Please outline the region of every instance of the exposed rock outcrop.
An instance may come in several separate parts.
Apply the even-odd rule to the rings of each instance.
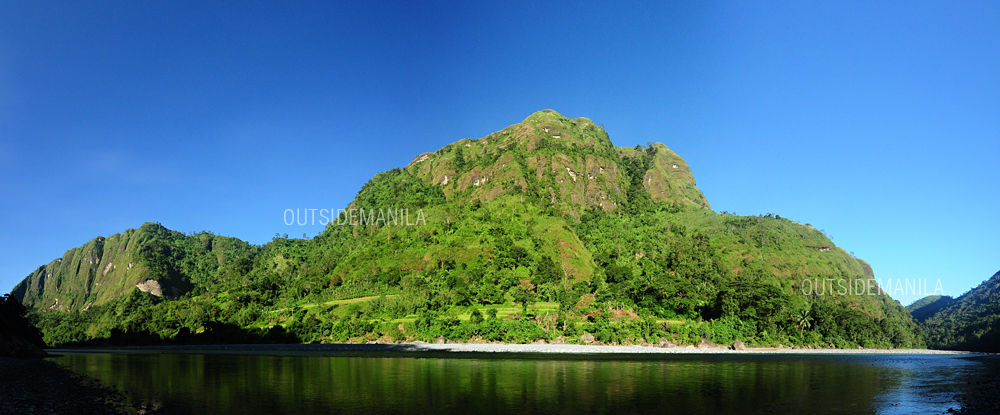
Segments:
[[[716,344],[702,337],[700,342],[697,346],[698,349],[704,349],[716,348],[720,347]]]

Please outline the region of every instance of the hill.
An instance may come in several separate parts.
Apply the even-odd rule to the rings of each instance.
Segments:
[[[916,321],[921,322],[936,313],[943,308],[954,302],[954,298],[949,296],[935,295],[931,295],[920,299],[913,303],[905,307],[910,313]]]
[[[934,303],[941,303],[936,310],[932,309],[930,313],[921,313],[921,325],[927,333],[930,345],[936,348],[979,351],[996,353],[1000,351],[1000,271],[990,278],[968,292],[951,301],[938,300]]]
[[[196,287],[214,284],[214,279],[238,274],[245,270],[234,260],[252,255],[257,248],[237,239],[217,236],[206,232],[187,236],[154,223],[147,223],[141,227],[105,237],[97,237],[80,247],[71,249],[62,256],[37,269],[14,288],[12,293],[28,308],[64,311],[85,311],[95,304],[102,304],[120,297],[133,288],[174,299]]]
[[[626,344],[661,338],[692,344],[703,338],[719,343],[788,344],[847,347],[921,347],[924,340],[908,312],[874,287],[872,267],[837,247],[819,230],[776,215],[744,216],[713,212],[685,161],[661,142],[630,148],[615,147],[604,129],[587,118],[569,119],[547,109],[505,129],[476,140],[465,139],[414,158],[408,166],[378,174],[365,184],[345,211],[333,212],[325,232],[309,241],[277,236],[262,247],[206,233],[186,235],[152,224],[93,241],[34,271],[13,292],[34,311],[48,343],[239,341],[381,341],[450,339],[519,342],[540,340]]]

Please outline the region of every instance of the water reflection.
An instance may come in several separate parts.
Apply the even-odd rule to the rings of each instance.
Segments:
[[[498,356],[492,359],[388,357],[254,356],[238,355],[69,353],[53,360],[112,387],[129,392],[140,403],[159,408],[168,413],[218,413],[253,414],[308,413],[598,413],[616,414],[644,412],[693,413],[911,413],[942,412],[958,406],[953,399],[963,377],[978,367],[976,363],[954,356],[717,356],[691,355],[652,360],[564,360]]]

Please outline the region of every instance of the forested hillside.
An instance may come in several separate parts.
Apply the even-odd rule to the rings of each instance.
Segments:
[[[953,300],[949,297],[942,297],[916,310],[913,315],[920,315],[920,324],[925,329],[932,347],[946,349],[981,351],[995,353],[1000,352],[1000,272],[996,272],[992,277],[963,295]]]
[[[943,308],[955,301],[951,296],[934,295],[930,295],[919,300],[905,307],[911,314],[918,323],[923,321],[939,311]]]
[[[840,281],[852,287],[869,284],[872,268],[834,245],[821,231],[777,215],[743,216],[713,212],[684,160],[661,143],[622,149],[614,146],[602,127],[585,118],[568,119],[548,109],[482,139],[460,141],[415,158],[407,167],[380,173],[363,186],[347,210],[313,240],[280,237],[260,247],[207,233],[185,235],[154,224],[95,240],[38,269],[15,288],[14,294],[30,307],[49,344],[112,344],[232,342],[458,340],[529,342],[535,340],[627,344],[666,338],[681,345],[707,340],[730,345],[737,338],[751,345],[793,344],[820,347],[923,347],[925,339],[908,312],[888,296],[833,289],[808,290],[823,281]]]

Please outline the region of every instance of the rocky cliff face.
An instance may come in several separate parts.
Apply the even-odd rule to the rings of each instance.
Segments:
[[[35,309],[64,311],[85,310],[94,305],[105,303],[135,288],[160,296],[177,297],[192,288],[193,274],[198,274],[198,268],[178,263],[185,258],[211,257],[208,266],[217,268],[225,263],[225,253],[230,246],[249,246],[243,241],[206,234],[189,237],[167,229],[156,223],[146,223],[142,227],[106,237],[97,237],[82,246],[68,250],[64,255],[37,269],[14,288],[12,292],[24,306]],[[181,245],[182,249],[178,249],[178,242],[191,238],[190,243]],[[191,250],[182,248],[191,244]]]
[[[82,246],[68,250],[65,254],[46,265],[41,266],[14,288],[13,292],[26,306],[41,309],[67,311],[84,309],[89,305],[119,295],[148,273],[147,267],[141,264],[137,265],[137,247],[144,234],[138,230],[129,230],[121,234],[114,234],[107,238],[97,237]]]

